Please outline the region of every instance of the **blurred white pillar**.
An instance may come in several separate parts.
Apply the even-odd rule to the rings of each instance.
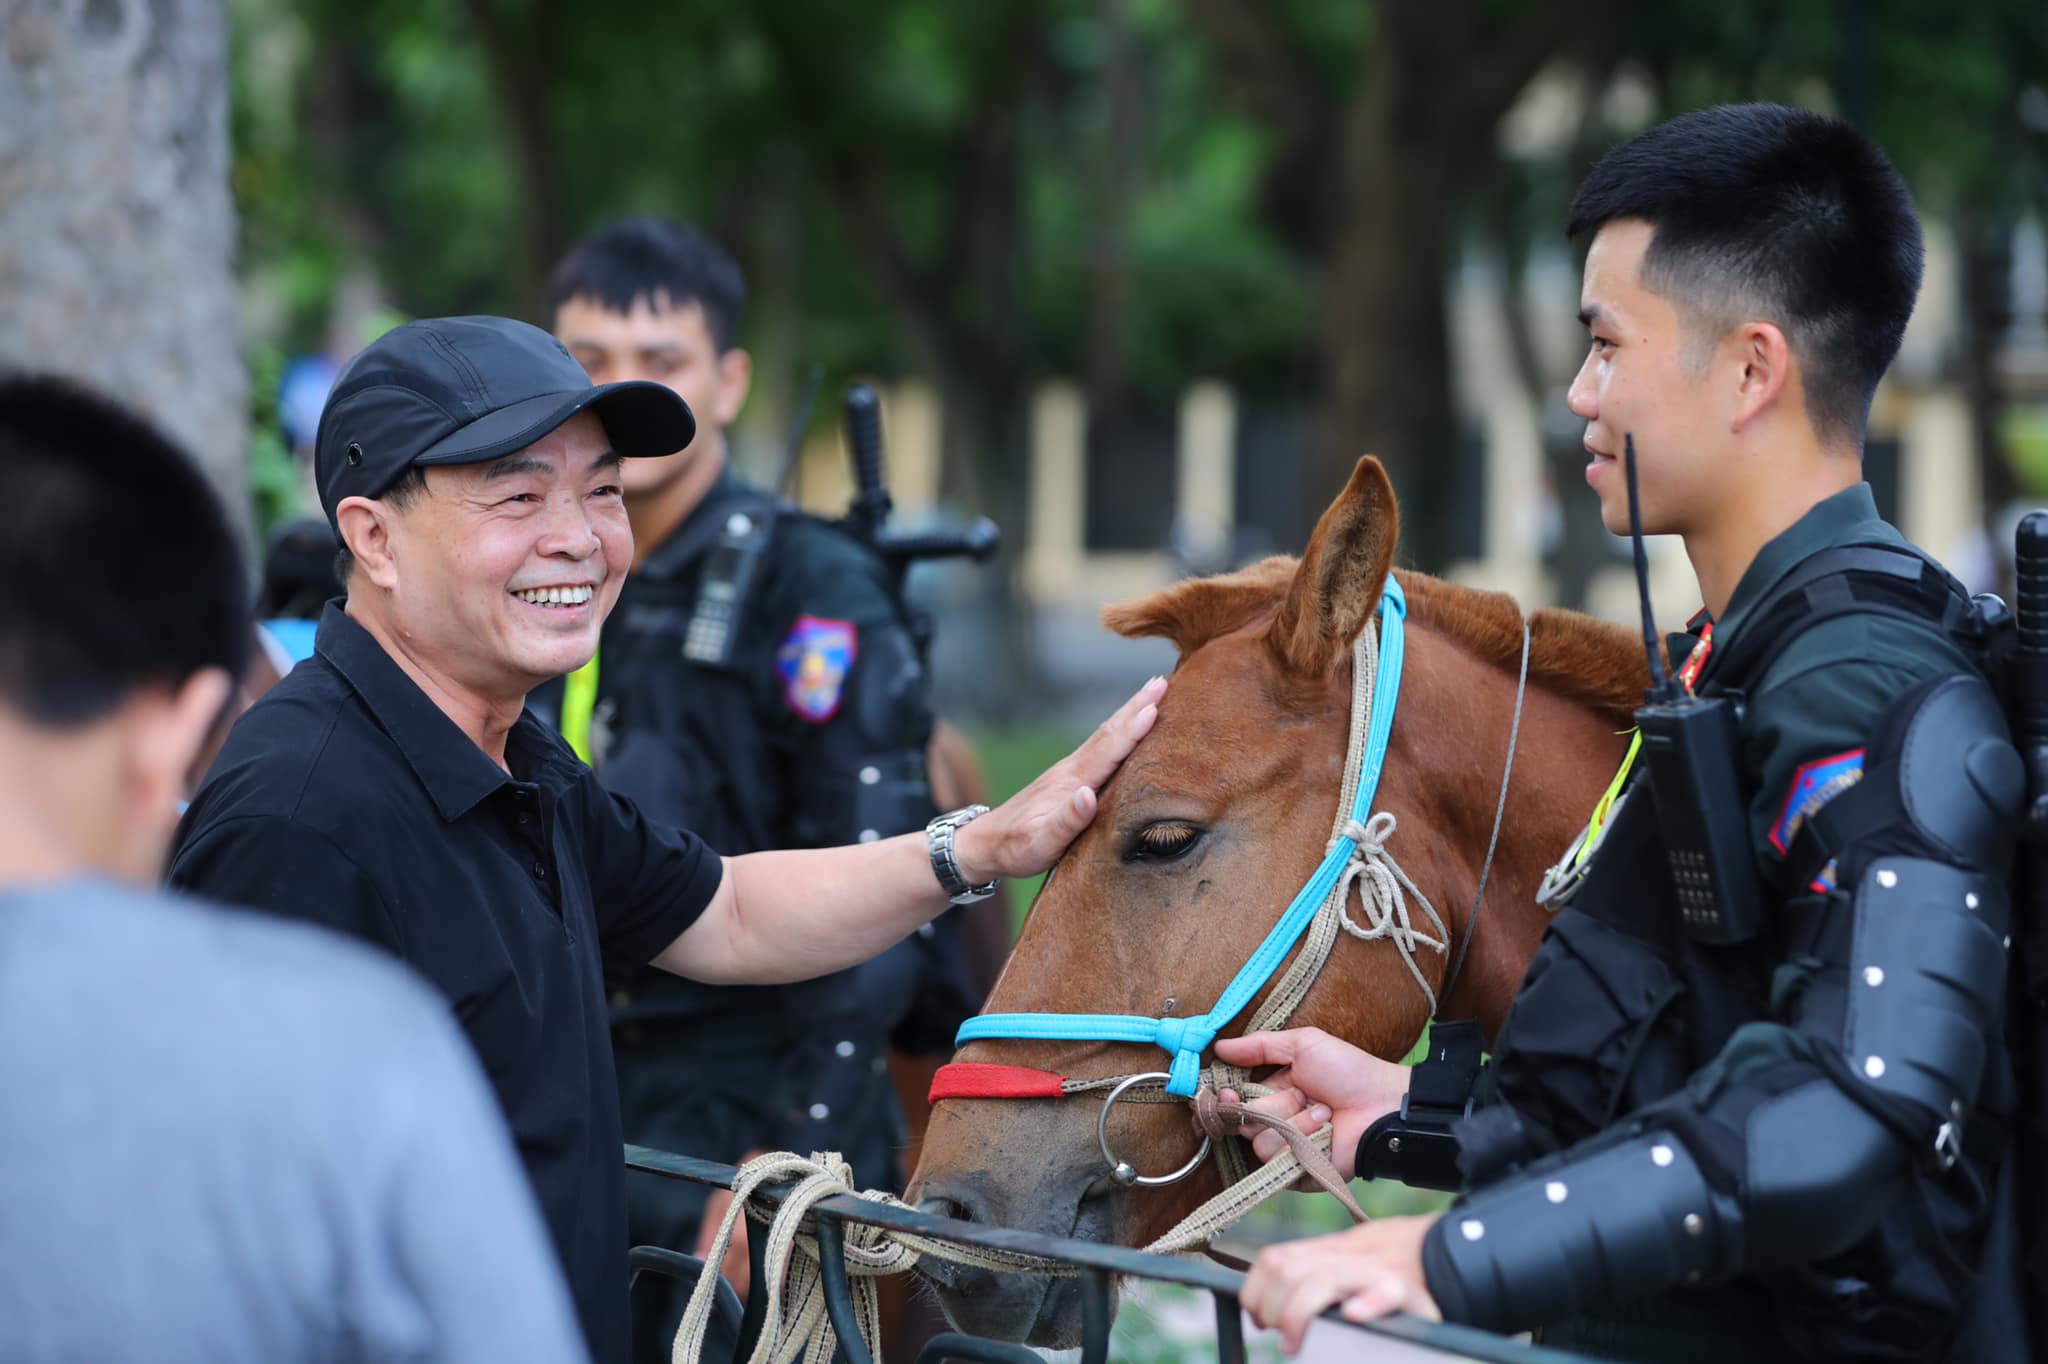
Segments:
[[[797,479],[796,500],[803,508],[820,516],[831,518],[843,515],[849,507],[855,488],[850,458],[841,433],[838,429],[828,429],[808,437],[802,448]]]
[[[1969,413],[1963,394],[1950,385],[1900,403],[1898,505],[1899,528],[1911,540],[1941,560],[1953,559],[1975,537],[1979,529],[1982,494],[1972,443]]]
[[[1189,559],[1200,566],[1217,563],[1230,554],[1235,521],[1236,402],[1232,391],[1220,381],[1201,381],[1185,391],[1179,408],[1176,528]]]
[[[1030,542],[1024,555],[1023,570],[1027,591],[1040,602],[1065,598],[1075,583],[1084,550],[1086,467],[1086,406],[1079,385],[1057,382],[1043,385],[1033,398],[1030,419],[1031,450],[1029,528]]]
[[[1502,274],[1491,262],[1474,260],[1456,271],[1451,302],[1453,384],[1461,414],[1478,426],[1484,446],[1482,502],[1482,544],[1479,559],[1453,564],[1450,575],[1462,582],[1511,593],[1528,606],[1546,604],[1553,593],[1541,564],[1541,538],[1546,505],[1539,410],[1528,394],[1516,364],[1501,305]],[[1435,451],[1436,458],[1454,458],[1454,450]]]
[[[1677,632],[1703,606],[1700,590],[1682,541],[1677,535],[1655,535],[1645,539],[1652,600],[1659,632]],[[1585,611],[1592,616],[1639,630],[1641,623],[1640,591],[1630,562],[1623,561],[1600,568],[1588,582]]]
[[[912,378],[887,389],[883,396],[887,479],[896,508],[914,513],[927,511],[936,506],[940,496],[940,443],[942,414],[936,393],[931,384]]]

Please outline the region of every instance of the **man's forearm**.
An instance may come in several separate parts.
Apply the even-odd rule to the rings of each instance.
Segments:
[[[700,918],[655,959],[654,965],[708,983],[777,983],[816,977],[871,958],[945,910],[950,902],[933,869],[928,837],[921,832],[868,843],[825,849],[763,852],[725,859],[721,885]],[[1094,792],[1150,728],[1166,683],[1155,677],[1102,725],[1079,748],[993,812],[958,827],[952,846],[956,869],[967,885],[1045,872],[1089,822],[1096,809]]]
[[[725,880],[706,915],[655,961],[664,969],[710,983],[777,983],[815,978],[873,958],[948,908],[949,900],[932,869],[927,836],[922,831],[870,843],[824,849],[767,851],[725,859]],[[989,863],[970,824],[960,829],[955,853],[962,873],[981,877]]]

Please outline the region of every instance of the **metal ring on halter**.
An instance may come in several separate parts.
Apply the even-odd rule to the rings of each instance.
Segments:
[[[1149,1072],[1126,1076],[1109,1093],[1098,1116],[1098,1140],[1101,1151],[1111,1168],[1111,1178],[1120,1186],[1158,1187],[1174,1184],[1192,1174],[1210,1154],[1212,1140],[1205,1134],[1197,1152],[1184,1166],[1171,1174],[1160,1176],[1142,1176],[1132,1165],[1118,1159],[1111,1149],[1107,1135],[1107,1120],[1112,1107],[1126,1091],[1137,1084],[1150,1081],[1167,1082],[1171,1077],[1167,1072]]]

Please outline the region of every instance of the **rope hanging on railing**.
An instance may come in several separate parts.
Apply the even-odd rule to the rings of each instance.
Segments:
[[[747,1364],[827,1364],[837,1341],[826,1307],[812,1208],[823,1199],[843,1194],[899,1208],[909,1207],[887,1192],[853,1189],[850,1168],[837,1152],[814,1152],[808,1159],[788,1151],[759,1156],[740,1166],[732,1184],[735,1196],[722,1221],[683,1316],[672,1349],[673,1364],[698,1364],[704,1348],[721,1264],[742,1214],[765,1226],[763,1256],[765,1311],[760,1333]],[[1038,1256],[954,1244],[871,1225],[844,1223],[845,1256],[859,1325],[872,1352],[880,1336],[875,1278],[907,1271],[926,1255],[988,1270],[1067,1276],[1080,1272],[1072,1265]],[[795,1181],[772,1216],[756,1211],[753,1200],[763,1185]]]
[[[699,1364],[708,1334],[718,1275],[740,1216],[748,1216],[763,1236],[763,1282],[753,1289],[767,1294],[761,1332],[747,1364],[829,1364],[837,1340],[826,1307],[812,1208],[823,1199],[842,1194],[897,1208],[915,1210],[885,1191],[853,1189],[850,1168],[837,1152],[814,1152],[808,1159],[789,1151],[760,1156],[739,1167],[733,1181],[734,1198],[708,1251],[672,1347],[672,1364]],[[848,1279],[860,1328],[875,1364],[882,1364],[875,1279],[907,1271],[927,1257],[992,1271],[1068,1278],[1084,1271],[1068,1262],[1017,1252],[965,1245],[848,1220],[842,1224]],[[1343,1183],[1328,1166],[1329,1126],[1313,1136],[1294,1135],[1285,1151],[1203,1204],[1143,1250],[1155,1254],[1175,1254],[1197,1249],[1304,1174],[1303,1152],[1314,1151],[1325,1172],[1313,1175],[1326,1188]],[[1265,1117],[1205,1095],[1199,1108],[1208,1124]],[[793,1182],[772,1215],[754,1206],[762,1186]],[[1351,1202],[1353,1215],[1363,1221],[1365,1214]]]

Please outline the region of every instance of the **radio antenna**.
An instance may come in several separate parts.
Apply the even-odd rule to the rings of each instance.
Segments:
[[[823,367],[814,364],[809,369],[784,446],[781,463],[773,487],[778,496],[790,497],[801,462],[802,445],[824,377]]]
[[[1652,684],[1651,697],[1652,701],[1673,699],[1675,695],[1663,661],[1651,599],[1646,553],[1641,522],[1635,450],[1631,433],[1626,435],[1624,460],[1634,569],[1640,598],[1644,642]]]

